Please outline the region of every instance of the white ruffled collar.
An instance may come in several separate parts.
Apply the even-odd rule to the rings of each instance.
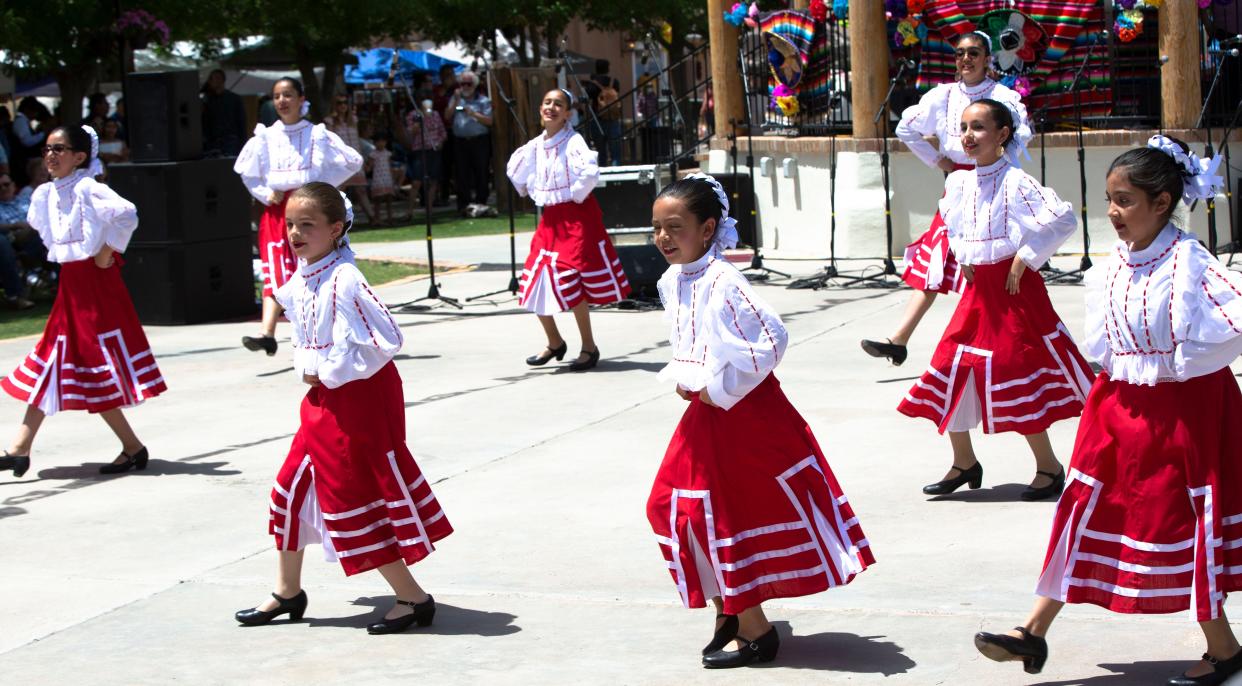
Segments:
[[[1169,222],[1147,247],[1137,251],[1131,250],[1125,242],[1118,241],[1118,250],[1129,266],[1135,267],[1162,257],[1177,240],[1181,234],[1181,230]]]
[[[690,263],[671,265],[675,272],[684,277],[692,277],[701,275],[710,263],[719,257],[719,252],[714,242],[711,247],[702,257]]]
[[[54,180],[55,187],[59,192],[75,185],[88,175],[88,171],[80,168],[74,170],[71,174],[60,179]]]
[[[552,136],[548,138],[546,131],[542,136],[545,148],[552,148],[560,145],[573,132],[567,121],[566,124]]]
[[[339,262],[345,259],[340,249],[334,249],[326,255],[313,263],[303,263],[300,268],[300,272],[303,278],[310,278],[318,275],[326,271]]]
[[[967,85],[961,81],[957,82],[959,91],[968,97],[975,98],[989,90],[995,83],[992,79],[985,77],[981,82],[972,87]]]
[[[303,119],[292,125],[285,124],[283,120],[277,119],[271,126],[272,129],[287,133],[296,132],[312,125],[309,120]]]
[[[1010,166],[1009,160],[1004,155],[992,164],[985,166],[976,165],[975,169],[977,177],[989,176],[1002,170],[1006,167]]]

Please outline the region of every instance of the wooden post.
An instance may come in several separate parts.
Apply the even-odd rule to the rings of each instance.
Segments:
[[[1159,32],[1158,40],[1160,55],[1169,57],[1168,61],[1161,69],[1161,85],[1162,121],[1164,129],[1188,129],[1194,127],[1201,104],[1201,87],[1198,60],[1198,10],[1195,2],[1164,2],[1158,10]]]
[[[809,4],[810,0],[793,0],[790,4],[790,9],[795,10],[805,10],[809,9]]]
[[[744,93],[738,67],[739,49],[739,31],[724,21],[724,12],[733,5],[729,0],[707,0],[711,67],[714,108],[715,136],[722,139],[733,131],[730,119],[736,120],[740,124],[744,119]]]
[[[888,83],[890,42],[887,35],[884,4],[875,0],[849,0],[849,27],[853,124],[853,137],[858,138],[876,138],[881,135],[882,127],[873,123],[873,117],[883,101]]]

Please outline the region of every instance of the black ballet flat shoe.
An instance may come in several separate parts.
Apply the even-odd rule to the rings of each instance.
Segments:
[[[528,366],[542,366],[554,358],[558,361],[561,361],[567,352],[567,343],[563,341],[561,345],[556,348],[545,347],[546,354],[537,355],[528,357],[525,361]]]
[[[373,635],[379,635],[403,632],[413,624],[417,624],[420,627],[426,627],[432,624],[436,609],[433,597],[429,593],[427,600],[421,603],[415,603],[411,601],[396,600],[397,604],[413,608],[413,613],[394,619],[387,619],[368,625],[367,632]]]
[[[907,346],[892,343],[890,338],[887,343],[865,339],[860,342],[863,350],[873,357],[884,357],[889,359],[894,366],[900,366],[907,358]]]
[[[12,470],[14,478],[19,478],[23,476],[29,468],[30,464],[30,455],[10,455],[6,450],[0,460],[0,471],[7,470]]]
[[[736,651],[719,650],[703,657],[702,662],[703,666],[710,669],[734,668],[746,666],[754,662],[770,662],[774,660],[779,650],[780,639],[774,627],[753,641],[738,637],[743,643],[740,650]]]
[[[278,349],[277,341],[274,337],[270,336],[253,337],[249,336],[242,336],[242,343],[245,348],[251,351],[262,351],[266,352],[267,356],[274,356]]]
[[[1184,674],[1173,677],[1166,682],[1167,686],[1217,686],[1225,684],[1231,677],[1242,671],[1242,649],[1230,658],[1222,660],[1213,657],[1205,653],[1202,658],[1214,667],[1214,671],[1195,677],[1191,677]]]
[[[272,592],[272,597],[277,600],[278,606],[271,610],[260,610],[253,608],[242,610],[235,613],[235,619],[240,623],[247,626],[258,626],[267,624],[275,618],[283,614],[289,614],[291,622],[302,620],[308,604],[308,597],[304,590],[291,598],[284,598]]]
[[[1057,474],[1053,474],[1041,471],[1036,471],[1036,474],[1046,476],[1052,479],[1051,483],[1044,487],[1036,488],[1028,486],[1020,495],[1020,499],[1024,501],[1037,501],[1044,500],[1050,497],[1059,497],[1064,488],[1066,475],[1063,467]]]
[[[596,367],[600,359],[600,350],[597,348],[588,354],[588,359],[584,361],[580,361],[576,360],[568,365],[569,370],[576,372],[585,371]]]
[[[711,641],[701,650],[703,657],[721,650],[737,637],[739,622],[736,615],[720,614],[716,618],[725,620],[716,631]]]
[[[927,495],[944,495],[953,493],[963,485],[969,483],[970,490],[981,488],[983,474],[981,464],[977,461],[973,466],[964,470],[955,466],[950,468],[959,472],[957,476],[934,483],[923,487],[922,492]]]
[[[1048,656],[1047,642],[1044,638],[1032,634],[1025,628],[1020,626],[1014,628],[1022,634],[1022,639],[1005,634],[977,633],[974,638],[974,646],[986,657],[997,662],[1021,660],[1026,673],[1037,674],[1041,672]]]
[[[148,463],[149,457],[147,449],[145,447],[132,456],[123,453],[119,454],[126,459],[122,462],[105,464],[99,468],[99,473],[104,474],[117,474],[126,472],[132,469],[140,471],[145,469]]]

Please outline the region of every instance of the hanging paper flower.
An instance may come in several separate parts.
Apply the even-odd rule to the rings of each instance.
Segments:
[[[1133,9],[1137,1],[1138,0],[1116,0],[1116,6],[1124,10]]]
[[[898,48],[908,47],[919,43],[919,38],[917,34],[917,28],[914,22],[909,18],[901,20],[897,25],[897,29],[894,35],[894,42]]]
[[[1205,9],[1211,6],[1211,0],[1198,0],[1198,7],[1201,9]]]
[[[747,15],[744,21],[747,26],[751,28],[756,28],[758,24],[759,11],[757,3],[752,2],[747,11]]]
[[[839,20],[844,20],[848,19],[848,0],[833,0],[832,14]]]
[[[923,12],[926,4],[926,0],[907,0],[907,9],[910,14],[919,14]]]
[[[821,23],[826,21],[829,13],[827,6],[822,0],[812,0],[808,6],[809,13],[815,23]]]
[[[727,23],[737,28],[743,27],[747,14],[747,8],[745,4],[741,3],[735,3],[729,11],[724,14],[724,18]]]
[[[1030,95],[1033,91],[1033,87],[1031,81],[1025,76],[1018,76],[1012,88],[1024,98]]]
[[[783,84],[779,84],[772,90],[771,105],[780,109],[784,116],[791,117],[797,114],[800,108],[798,101],[797,94],[795,90]]]
[[[1119,40],[1120,40],[1124,43],[1129,43],[1136,39],[1141,32],[1140,30],[1132,27],[1121,27],[1116,30],[1116,34]]]

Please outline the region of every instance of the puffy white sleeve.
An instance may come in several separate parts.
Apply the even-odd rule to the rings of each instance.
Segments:
[[[266,128],[263,124],[258,124],[254,131],[254,135],[246,142],[234,164],[234,171],[240,175],[243,183],[252,196],[263,204],[267,204],[272,194],[272,189],[266,185],[266,179],[268,167],[266,140],[263,134]]]
[[[329,131],[321,124],[316,124],[311,136],[322,137],[319,144],[321,155],[316,155],[312,163],[315,168],[317,180],[338,187],[353,176],[362,168],[363,159],[360,153],[349,146],[336,134]]]
[[[333,324],[332,345],[327,357],[319,366],[318,375],[321,383],[328,388],[337,388],[351,381],[369,378],[390,362],[402,346],[403,338],[400,329],[385,306],[373,293],[356,267],[345,266],[340,268],[340,283],[335,291],[337,314]]]
[[[575,203],[583,203],[597,184],[599,179],[598,153],[589,149],[581,134],[574,133],[570,138],[566,147],[570,177],[570,188],[572,197]]]
[[[535,156],[538,137],[528,142],[513,152],[506,165],[506,173],[518,194],[523,197],[527,196],[531,177],[534,175],[536,163]]]
[[[937,86],[923,96],[918,103],[905,109],[895,129],[895,135],[922,161],[929,166],[935,167],[942,156],[937,149],[924,139],[928,136],[939,135],[937,127],[939,114],[943,109],[946,90]]]
[[[138,218],[136,208],[132,203],[119,195],[108,186],[97,182],[87,182],[81,190],[82,199],[86,206],[87,215],[99,229],[106,245],[121,253],[125,251],[138,224]]]
[[[1084,350],[1087,358],[1105,366],[1105,356],[1111,353],[1107,333],[1107,320],[1110,304],[1106,285],[1108,276],[1116,267],[1115,257],[1096,264],[1086,271],[1083,278],[1085,310],[1085,327]]]
[[[709,346],[714,360],[713,375],[706,388],[709,396],[714,403],[726,410],[730,409],[767,377],[775,368],[786,350],[788,333],[776,313],[744,284],[730,283],[713,296],[712,313],[714,319]]]
[[[1019,245],[1017,255],[1032,269],[1039,269],[1073,233],[1077,226],[1072,205],[1060,199],[1052,189],[1041,186],[1027,174],[1019,172],[1021,176],[1013,191],[1005,191],[1013,194],[1008,198],[1010,211],[1011,233],[1015,228],[1020,231],[1020,236],[1014,237]]]
[[[1174,304],[1174,326],[1186,330],[1186,337],[1178,347],[1177,367],[1180,379],[1209,374],[1227,366],[1242,353],[1242,275],[1225,268],[1196,240],[1183,241],[1192,244],[1186,256],[1189,268],[1186,272],[1199,275],[1186,285],[1195,292],[1189,298],[1175,299]],[[1184,315],[1176,310],[1188,304],[1188,310]],[[1175,296],[1179,285],[1174,284]]]
[[[944,193],[938,204],[938,209],[942,219],[946,225],[952,242],[956,234],[960,232],[962,224],[961,218],[963,212],[971,205],[965,201],[965,186],[971,175],[976,172],[969,170],[958,170],[949,174],[946,179]]]
[[[27,213],[27,221],[38,233],[44,245],[51,245],[53,241],[50,218],[48,213],[49,205],[49,194],[54,185],[53,183],[43,183],[34,189]]]

